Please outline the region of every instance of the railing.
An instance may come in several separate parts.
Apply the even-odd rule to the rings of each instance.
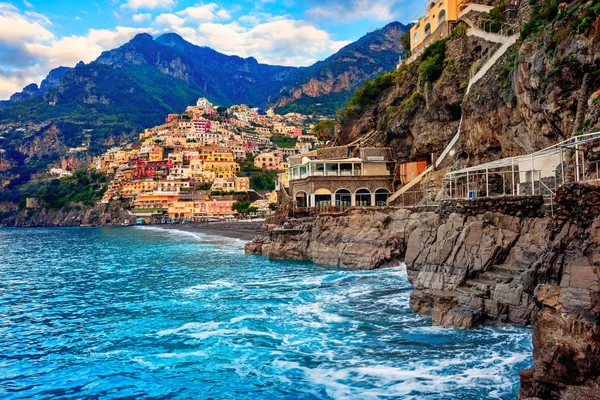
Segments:
[[[551,214],[552,218],[554,216],[553,207],[553,200],[556,193],[550,188],[540,179],[539,182],[541,186],[540,189],[540,195],[542,186],[544,188],[551,193],[550,200],[551,212]]]
[[[399,195],[399,196],[394,202],[394,204],[398,204],[404,207],[411,206],[427,206],[436,204],[435,200],[435,196],[436,190],[432,189],[426,189],[424,190],[408,191]]]
[[[520,32],[520,26],[517,24],[513,24],[500,21],[493,20],[480,18],[477,22],[480,28],[486,32],[499,34],[505,36],[511,36],[515,34]]]
[[[352,176],[362,176],[362,171],[337,171],[314,171],[310,173],[303,173],[299,175],[291,176],[289,180],[295,180],[304,179],[310,177],[318,177],[341,176],[347,177]]]

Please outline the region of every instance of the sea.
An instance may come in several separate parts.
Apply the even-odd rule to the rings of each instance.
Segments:
[[[132,227],[124,228],[0,228],[0,399],[145,399],[516,399],[519,386],[519,371],[532,365],[531,329],[511,327],[466,330],[431,327],[431,318],[412,313],[408,303],[411,289],[404,266],[370,271],[357,271],[297,261],[271,261],[261,256],[244,254],[242,240],[156,227]]]

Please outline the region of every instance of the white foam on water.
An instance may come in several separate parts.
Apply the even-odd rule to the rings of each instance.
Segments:
[[[182,289],[182,293],[189,295],[194,295],[199,292],[206,291],[219,288],[230,288],[236,286],[236,285],[230,282],[222,280],[217,280],[211,283],[203,284],[196,285],[188,288]]]
[[[263,319],[267,319],[272,318],[265,314],[247,314],[241,316],[232,318],[230,319],[230,323],[237,323],[246,320]]]
[[[177,334],[183,332],[194,330],[199,330],[214,329],[222,325],[218,322],[214,322],[209,322],[202,323],[198,322],[189,322],[178,328],[162,330],[156,333],[159,336],[163,336]]]
[[[192,231],[181,228],[170,228],[155,226],[136,226],[135,229],[137,229],[165,233],[172,236],[185,236],[193,238],[200,242],[207,242],[225,248],[233,248],[237,251],[243,248],[247,240],[236,238],[232,238],[215,234],[208,232],[196,231]]]
[[[307,316],[312,318],[315,317],[322,321],[329,323],[334,322],[342,322],[346,320],[344,317],[328,312],[324,311],[321,305],[317,303],[305,303],[294,307],[292,311],[302,317],[306,317]]]

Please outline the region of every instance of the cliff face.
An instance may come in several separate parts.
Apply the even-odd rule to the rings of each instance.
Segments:
[[[441,326],[473,327],[482,324],[534,324],[534,367],[522,373],[522,397],[560,398],[573,390],[590,394],[600,381],[600,335],[600,275],[598,271],[600,260],[600,189],[595,186],[576,185],[564,189],[556,196],[558,205],[553,218],[543,216],[540,197],[528,197],[442,202],[440,206],[416,209],[391,208],[351,210],[342,214],[300,219],[274,219],[267,224],[265,234],[247,245],[246,252],[261,254],[276,259],[299,259],[354,268],[376,268],[405,262],[410,280],[414,288],[410,298],[410,306],[415,312],[432,315],[433,324]]]
[[[130,224],[135,223],[135,217],[129,214],[126,209],[127,205],[114,200],[109,204],[99,204],[92,206],[76,203],[69,204],[59,209],[44,208],[23,210],[2,221],[6,226],[23,227],[56,227],[89,225],[96,226]]]
[[[400,23],[394,22],[377,31],[368,34],[357,41],[343,48],[339,52],[323,61],[307,68],[308,76],[301,77],[299,81],[294,85],[284,87],[273,103],[274,108],[280,108],[284,111],[294,111],[303,113],[334,114],[336,110],[344,106],[352,94],[353,89],[360,85],[367,79],[371,79],[378,74],[392,70],[395,66],[399,56],[405,52],[401,42],[401,36],[409,27]],[[327,96],[331,94],[338,94],[335,96]]]
[[[523,7],[517,16],[508,22],[531,21],[523,26],[520,39],[501,56],[467,94],[466,89],[471,75],[485,64],[500,46],[473,35],[469,36],[459,29],[441,46],[392,74],[393,83],[372,96],[356,96],[343,112],[339,143],[348,143],[375,129],[377,133],[368,144],[391,146],[400,162],[413,161],[415,157],[434,153],[439,154],[457,130],[461,120],[460,139],[453,157],[445,163],[445,167],[460,167],[536,151],[565,139],[580,131],[591,132],[600,128],[598,93],[600,82],[595,72],[599,66],[600,34],[598,14],[593,2],[578,0],[556,3],[540,0],[531,7]],[[432,67],[440,69],[439,73],[432,73]]]

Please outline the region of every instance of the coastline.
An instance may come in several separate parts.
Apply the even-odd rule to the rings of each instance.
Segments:
[[[262,222],[220,222],[216,223],[190,224],[168,224],[142,225],[142,226],[162,228],[162,229],[173,230],[187,231],[203,233],[208,235],[219,236],[250,241],[262,231]]]

